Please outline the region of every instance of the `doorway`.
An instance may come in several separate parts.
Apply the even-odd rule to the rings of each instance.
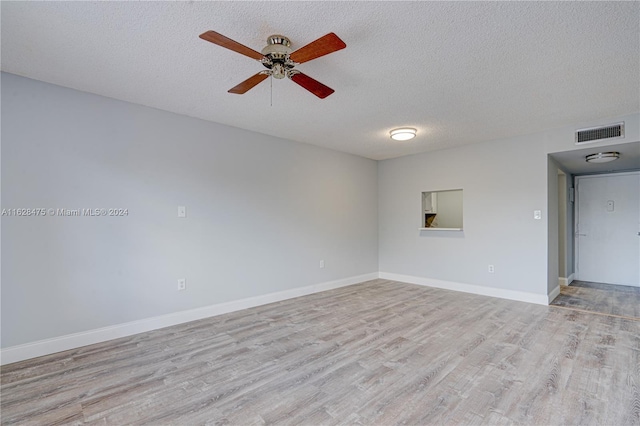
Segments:
[[[558,258],[548,260],[556,264],[559,280],[559,295],[549,304],[558,306],[611,315],[616,315],[640,319],[640,276],[640,205],[640,141],[635,141],[608,145],[594,144],[583,148],[551,153],[549,167],[559,169],[566,174],[566,194],[563,195],[562,176],[550,183],[549,196],[559,197],[557,206],[550,210],[556,203],[549,199],[550,214],[559,215],[557,230],[549,222],[549,254]],[[604,211],[610,215],[594,222],[595,232],[603,232],[611,218],[620,216],[623,202],[632,207],[632,229],[626,231],[627,244],[631,247],[630,252],[622,250],[624,243],[617,245],[608,240],[606,244],[591,249],[591,259],[586,259],[590,249],[583,244],[588,237],[574,234],[587,234],[584,219],[578,226],[579,202],[587,202],[589,197],[584,194],[590,183],[603,185],[605,194],[612,190],[605,186],[617,186],[619,178],[626,175],[634,180],[635,191],[631,190],[630,196],[621,201],[608,196],[604,198]],[[586,156],[605,151],[617,152],[620,156],[613,162],[586,162]],[[565,199],[567,208],[564,244],[566,267],[562,270],[563,252],[561,225],[563,216],[560,210]],[[606,268],[622,273],[625,267],[631,271],[632,277],[616,281],[606,274]],[[553,285],[553,274],[550,273],[548,286],[550,293]],[[607,201],[613,201],[613,212],[607,212]],[[627,258],[627,263],[618,269],[614,262],[620,262]],[[615,239],[612,230],[606,230],[605,236]],[[588,266],[600,276],[590,276]],[[557,185],[557,194],[551,184]]]
[[[576,279],[567,286],[561,286],[560,294],[550,305],[629,318],[640,319],[640,172],[617,173],[579,176],[575,178],[575,252],[574,275]]]

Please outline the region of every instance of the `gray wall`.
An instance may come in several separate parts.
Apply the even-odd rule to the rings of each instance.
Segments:
[[[574,222],[573,218],[574,206],[570,199],[570,189],[573,188],[573,176],[564,170],[563,173],[558,175],[558,209],[559,213],[558,234],[559,264],[559,277],[567,278],[574,273],[574,257],[573,253],[574,243],[574,237],[573,232]]]
[[[570,196],[570,192],[574,187],[573,181],[574,177],[573,175],[567,174],[565,179],[566,185],[565,189],[566,201],[566,217],[565,224],[566,222],[565,233],[565,258],[566,278],[575,273],[574,260],[574,244],[575,246],[574,229],[575,224],[574,217],[574,202],[571,201]]]
[[[377,163],[371,160],[84,93],[2,73],[2,208],[128,208],[127,217],[2,217],[2,348],[183,310],[280,291],[377,271]],[[187,278],[187,291],[177,292],[177,278]],[[187,219],[177,218],[177,205],[187,206]],[[327,267],[319,269],[319,261],[324,260]]]
[[[381,272],[462,283],[546,295],[558,285],[558,215],[557,166],[547,158],[547,154],[582,149],[574,144],[574,129],[622,121],[626,123],[626,143],[640,141],[640,114],[596,120],[535,134],[381,161],[378,170],[379,202],[379,268]],[[418,232],[421,192],[456,188],[464,189],[464,232]],[[610,143],[597,142],[591,145],[594,149],[621,142],[617,139]],[[542,220],[533,220],[533,210],[542,210]],[[495,265],[495,273],[489,274],[486,267],[490,264]],[[566,227],[573,227],[571,217]]]
[[[560,234],[559,219],[560,214],[559,207],[559,168],[557,162],[548,155],[548,176],[547,180],[548,190],[548,203],[547,208],[549,213],[547,233],[548,237],[548,245],[547,284],[547,291],[550,292],[559,285],[560,270],[559,269],[559,232]]]
[[[558,208],[559,212],[558,221],[558,247],[559,255],[558,259],[559,277],[568,278],[567,269],[567,237],[566,239],[567,231],[567,205],[568,201],[567,196],[567,176],[563,173],[558,173]]]
[[[533,220],[533,209],[546,210],[546,158],[540,145],[527,143],[524,139],[479,144],[382,161],[379,164],[379,265],[381,272],[391,273],[542,294],[546,293],[546,215],[540,220]],[[462,188],[464,199],[463,212],[464,232],[418,232],[417,213],[420,208],[420,194],[424,191]],[[489,274],[486,267],[490,264],[495,265],[495,274]]]

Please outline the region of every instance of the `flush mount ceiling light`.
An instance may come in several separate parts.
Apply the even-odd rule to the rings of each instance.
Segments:
[[[602,153],[596,153],[586,156],[586,162],[591,163],[601,163],[610,162],[616,160],[620,157],[620,152],[604,152]]]
[[[395,140],[404,141],[412,139],[416,136],[417,130],[414,128],[398,128],[390,131],[390,137]]]

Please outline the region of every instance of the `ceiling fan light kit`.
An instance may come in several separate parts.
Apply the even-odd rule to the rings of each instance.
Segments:
[[[616,160],[620,157],[620,152],[605,152],[590,154],[585,157],[587,163],[603,163],[610,162]]]
[[[416,136],[417,131],[415,128],[411,128],[405,127],[407,128],[398,128],[394,129],[389,132],[392,139],[399,141],[404,141],[412,139]]]
[[[290,39],[282,35],[270,35],[267,40],[267,45],[260,53],[214,31],[208,31],[200,35],[202,39],[257,60],[267,69],[259,72],[231,89],[227,92],[242,95],[270,76],[280,80],[287,77],[310,92],[322,99],[332,94],[334,90],[310,77],[295,69],[297,65],[345,48],[346,44],[334,33],[330,33],[292,52]]]

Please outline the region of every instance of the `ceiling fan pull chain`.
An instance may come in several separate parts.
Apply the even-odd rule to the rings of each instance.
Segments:
[[[270,76],[270,105],[272,108],[273,104],[272,102],[273,94],[273,76]]]

